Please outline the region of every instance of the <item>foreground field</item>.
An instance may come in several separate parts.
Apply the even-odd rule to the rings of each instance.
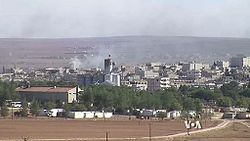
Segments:
[[[96,120],[98,121],[90,120],[52,119],[15,119],[13,120],[9,119],[0,119],[0,140],[13,140],[22,139],[22,137],[29,137],[30,140],[41,139],[69,139],[73,140],[79,138],[86,140],[100,140],[104,140],[107,132],[109,137],[110,138],[132,138],[149,137],[149,126],[151,123],[151,136],[162,136],[184,132],[186,131],[183,121],[158,121],[124,120]],[[202,124],[207,127],[211,127],[216,125],[219,123],[216,121],[210,121]]]
[[[210,131],[201,133],[194,134],[189,136],[175,138],[174,141],[212,141],[249,141],[250,139],[250,126],[246,125],[248,124],[244,122],[231,122],[229,126],[223,129]]]

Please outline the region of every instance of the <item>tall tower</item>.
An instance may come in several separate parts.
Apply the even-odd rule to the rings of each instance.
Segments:
[[[110,54],[108,58],[104,60],[104,70],[105,74],[111,73],[111,72],[113,68],[113,64],[111,59],[111,55]]]

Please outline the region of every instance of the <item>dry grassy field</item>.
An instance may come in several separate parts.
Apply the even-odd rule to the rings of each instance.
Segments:
[[[13,119],[15,120],[7,119],[0,119],[0,140],[13,140],[22,139],[22,137],[29,137],[30,140],[39,139],[64,139],[81,138],[87,140],[104,140],[107,131],[110,139],[113,138],[134,138],[149,137],[149,124],[151,124],[151,136],[160,136],[174,134],[178,133],[185,132],[184,122],[179,120],[170,121],[142,120],[96,120],[98,121],[90,120],[83,120],[61,119]],[[217,125],[219,121],[210,121],[206,123],[206,127],[211,127]]]
[[[223,129],[210,131],[201,133],[194,134],[189,136],[175,138],[174,141],[211,141],[249,141],[250,139],[250,128],[245,125],[239,122],[233,122],[227,127]]]

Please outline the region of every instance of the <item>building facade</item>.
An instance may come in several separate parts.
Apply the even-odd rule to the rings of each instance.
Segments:
[[[77,97],[77,93],[80,93],[78,92],[83,91],[79,88],[75,87],[31,87],[27,88],[17,88],[16,91],[18,95],[19,95],[22,101],[25,100],[29,101],[36,100],[40,102],[57,101],[63,102],[66,103],[72,103],[78,100]]]

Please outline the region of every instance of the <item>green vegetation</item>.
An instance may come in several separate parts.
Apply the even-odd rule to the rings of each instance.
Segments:
[[[158,91],[153,92],[143,91],[135,91],[130,88],[126,87],[118,87],[96,86],[91,86],[83,88],[85,93],[80,94],[80,103],[84,104],[88,110],[101,110],[112,111],[119,113],[126,113],[127,109],[145,108],[154,109],[167,109],[168,111],[175,110],[183,110],[187,111],[194,110],[200,112],[202,109],[202,105],[215,105],[224,107],[231,106],[247,108],[250,107],[250,88],[246,87],[240,87],[237,82],[233,81],[224,85],[219,89],[197,88],[186,86],[181,86],[178,90],[174,88]]]
[[[1,107],[1,116],[3,117],[7,117],[9,114],[9,110],[6,104],[3,104]]]
[[[65,106],[64,104],[62,108],[65,110],[64,117],[67,118],[71,109],[70,105],[69,104],[65,104]]]
[[[32,115],[36,117],[39,113],[40,107],[39,103],[35,100],[33,100],[30,107],[30,111]]]
[[[56,103],[52,101],[47,101],[49,102],[45,103],[45,108],[49,111],[54,108],[56,108]]]
[[[102,110],[111,111],[122,114],[125,113],[129,109],[143,108],[156,109],[167,109],[168,111],[175,110],[201,110],[201,100],[194,98],[192,98],[188,95],[184,95],[178,90],[173,88],[161,91],[152,92],[144,91],[135,91],[130,88],[124,87],[115,87],[95,86],[91,86],[84,89],[86,90],[80,96],[80,102],[85,105],[87,109],[92,110]]]
[[[46,103],[40,104],[36,101],[33,101],[30,107],[30,111],[32,115],[36,116],[40,107],[40,105],[48,110],[55,108],[65,108],[67,113],[71,110],[77,111],[82,110],[98,110],[111,111],[120,114],[128,114],[127,112],[129,109],[132,113],[132,109],[140,109],[144,108],[153,109],[166,109],[167,111],[176,110],[181,110],[188,111],[193,110],[201,112],[203,106],[210,105],[214,105],[224,107],[231,106],[249,108],[250,106],[250,84],[242,87],[236,82],[232,81],[231,83],[225,84],[219,89],[197,88],[186,86],[182,86],[178,89],[174,88],[170,88],[165,90],[161,90],[153,92],[145,91],[136,91],[131,88],[127,87],[113,87],[97,85],[82,88],[84,91],[79,94],[79,103],[68,104],[64,104],[60,101],[54,102],[50,101]],[[15,85],[12,83],[0,82],[0,104],[4,112],[6,100],[17,100],[18,98],[15,92]],[[28,112],[27,102],[24,101],[22,115],[26,116]]]
[[[28,103],[25,99],[22,103],[22,107],[21,114],[22,117],[28,117],[29,112]]]
[[[15,92],[15,87],[16,87],[13,82],[8,83],[0,81],[0,102],[1,112],[1,116],[5,117],[9,115],[9,111],[7,105],[6,100],[16,100],[18,98]]]
[[[13,82],[8,82],[10,83],[0,81],[0,106],[3,106],[7,99],[8,100],[14,100],[18,99],[17,94],[16,96],[15,89],[16,87]]]
[[[167,116],[165,112],[158,112],[156,116],[157,117],[162,120]]]
[[[84,104],[74,103],[70,104],[72,105],[68,105],[71,107],[69,107],[71,111],[82,111],[86,110],[86,108]]]

